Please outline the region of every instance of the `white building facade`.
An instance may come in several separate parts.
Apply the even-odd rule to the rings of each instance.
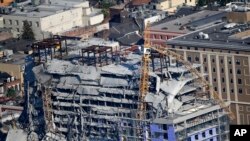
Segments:
[[[171,12],[175,12],[175,10],[179,7],[184,6],[182,5],[195,6],[196,4],[196,0],[160,0],[156,3],[155,4],[157,10],[161,10]]]
[[[48,37],[52,34],[59,34],[75,27],[81,27],[93,25],[103,22],[104,17],[100,10],[89,7],[88,1],[81,2],[71,1],[56,0],[52,3],[47,5],[41,5],[29,10],[17,11],[9,15],[4,15],[3,18],[4,27],[11,28],[14,37],[20,37],[23,31],[23,23],[26,19],[32,27],[36,39],[39,40]]]

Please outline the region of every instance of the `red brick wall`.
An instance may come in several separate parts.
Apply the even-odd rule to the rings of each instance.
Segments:
[[[150,34],[150,40],[151,44],[155,44],[159,45],[166,46],[166,41],[170,39],[178,36],[183,35],[183,33],[175,33],[169,32],[155,31],[151,31]]]
[[[0,41],[6,40],[12,38],[12,34],[8,32],[0,32]]]

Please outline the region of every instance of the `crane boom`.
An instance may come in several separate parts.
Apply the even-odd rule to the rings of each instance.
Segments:
[[[144,43],[143,53],[142,57],[141,66],[141,73],[140,77],[139,92],[138,100],[139,100],[137,108],[136,117],[139,121],[141,121],[146,118],[146,114],[145,114],[147,109],[147,105],[144,101],[146,95],[149,89],[149,72],[150,54],[150,42],[148,39],[149,39],[150,33],[149,35],[149,30],[145,30],[144,33],[144,39],[147,39]],[[138,125],[137,132],[138,136],[141,136],[143,133],[143,129],[141,129],[142,125],[141,124],[143,123],[139,122],[137,123]],[[146,29],[148,28],[146,25]]]
[[[158,52],[167,56],[171,56],[175,58],[180,62],[194,75],[198,77],[198,79],[196,80],[200,81],[201,84],[205,85],[205,87],[210,88],[211,92],[211,97],[216,100],[221,107],[226,111],[228,115],[231,120],[235,119],[235,116],[224,102],[217,92],[212,88],[210,86],[209,82],[207,82],[201,73],[194,67],[193,66],[189,61],[185,61],[184,57],[183,56],[178,54],[174,52],[169,50],[169,49],[161,47],[156,47],[154,46],[150,48]]]
[[[144,45],[144,50],[141,63],[141,74],[140,78],[139,93],[139,102],[137,110],[137,119],[139,119],[141,120],[145,118],[146,106],[147,106],[145,102],[144,101],[146,95],[148,91],[149,73],[150,54],[149,49],[150,51],[150,41],[148,40],[150,35],[149,33],[149,29],[148,31],[146,26],[146,29],[144,33],[144,39],[146,39]]]
[[[149,89],[149,67],[151,50],[154,50],[161,54],[174,57],[176,60],[183,64],[183,66],[189,70],[192,74],[198,78],[197,80],[208,89],[210,89],[211,97],[212,98],[221,106],[228,115],[230,119],[231,120],[235,119],[235,116],[224,102],[217,92],[211,87],[210,88],[210,83],[206,81],[206,80],[200,72],[188,61],[186,61],[184,57],[168,49],[161,46],[152,46],[150,42],[150,37],[149,24],[145,27],[144,34],[144,49],[141,62],[141,72],[139,90],[139,105],[138,103],[136,118],[140,120],[140,121],[146,118],[146,114],[147,106],[145,102],[144,101],[146,95]],[[138,136],[140,136],[142,132],[142,131],[139,126],[137,132]]]

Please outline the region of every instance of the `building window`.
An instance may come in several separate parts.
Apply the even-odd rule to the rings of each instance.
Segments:
[[[234,89],[231,89],[231,93],[233,94],[234,93]]]
[[[213,72],[216,72],[216,70],[217,69],[213,68]]]
[[[225,88],[221,89],[224,91],[222,92],[226,92]]]
[[[3,24],[6,24],[6,22],[4,18],[3,20]]]
[[[18,20],[14,21],[16,22],[16,25],[20,25],[19,24]]]
[[[195,139],[198,140],[198,135],[195,135]]]
[[[228,61],[229,65],[230,64],[232,63],[230,58]]]
[[[249,126],[250,122],[250,115],[248,113],[247,118],[248,123],[247,123]]]
[[[39,22],[36,22],[36,26],[39,27]]]
[[[240,123],[242,124],[246,123],[244,121],[244,115],[243,114],[239,114],[240,116]]]
[[[17,29],[16,27],[17,32],[20,32],[18,27]]]
[[[224,60],[222,58],[220,62],[221,62],[222,65],[224,62]]]
[[[190,50],[190,47],[187,47],[188,50]]]
[[[232,69],[230,69],[230,73],[232,74]]]
[[[247,106],[247,112],[250,112],[250,106]]]
[[[195,50],[198,50],[197,46],[196,48],[195,46]]]
[[[168,139],[168,134],[166,132],[164,135],[164,139]],[[191,141],[191,138],[189,136],[188,141]]]
[[[224,73],[224,68],[221,68],[221,73]]]
[[[204,67],[204,71],[207,72],[207,67]]]
[[[216,78],[214,78],[214,82],[216,82]]]
[[[230,82],[233,83],[233,79],[231,79]]]
[[[248,88],[249,89],[245,89],[246,94],[249,95],[250,95],[250,89]]]
[[[217,87],[214,87],[214,91],[217,91]]]
[[[243,62],[244,66],[247,66],[248,64],[248,60],[244,59]]]
[[[215,61],[215,59],[212,59],[213,64]]]
[[[192,58],[190,56],[186,59],[189,59],[187,60],[191,62],[192,60]]]
[[[197,69],[200,73],[200,68],[198,68]]]
[[[242,84],[242,80],[240,79],[238,79],[238,84]]]
[[[223,84],[225,81],[223,76],[222,79]]]
[[[204,57],[203,62],[206,62],[206,58],[205,59]]]
[[[237,71],[237,74],[241,74],[241,70],[239,68]]]
[[[240,60],[237,59],[236,62],[237,65],[240,65]]]
[[[202,132],[202,137],[205,138],[206,136],[205,132]]]
[[[239,106],[239,111],[243,111],[243,106]]]
[[[9,20],[9,24],[12,25],[12,20]]]
[[[196,56],[195,59],[195,61],[199,61],[199,57]]]
[[[242,94],[242,89],[240,87],[238,90],[239,95],[240,94]]]
[[[213,131],[211,130],[209,130],[209,134],[212,135],[213,135]]]

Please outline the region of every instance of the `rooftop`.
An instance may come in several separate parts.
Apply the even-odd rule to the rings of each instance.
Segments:
[[[249,34],[246,34],[250,28],[250,25],[246,24],[242,24],[230,23],[223,22],[219,23],[215,23],[211,26],[203,29],[202,30],[198,30],[182,36],[177,37],[167,41],[167,44],[171,45],[175,45],[186,46],[210,48],[219,49],[231,50],[240,51],[250,51],[250,45],[249,47],[250,41]]]
[[[125,45],[140,44],[139,42],[141,41],[142,44],[142,36],[134,32],[133,33],[129,33],[122,37],[116,39],[122,44]]]
[[[125,5],[124,3],[110,7],[110,9],[121,9],[119,10],[124,9]]]
[[[3,83],[7,78],[11,77],[11,75],[5,72],[0,72],[0,83]]]
[[[40,18],[52,15],[56,13],[63,12],[63,11],[73,9],[78,7],[74,5],[79,4],[81,3],[79,2],[75,4],[71,4],[65,3],[64,5],[62,4],[55,3],[48,5],[45,4],[37,6],[38,7],[25,7],[25,8],[21,10],[22,9],[16,9],[16,11],[9,15],[18,16],[23,16],[36,18]]]
[[[140,18],[144,19],[149,18],[156,16],[162,15],[166,15],[167,13],[166,11],[154,10],[147,9],[143,9],[143,10],[132,11],[129,13],[130,17],[136,18]]]
[[[26,132],[22,130],[18,129],[13,129],[15,130],[10,130],[8,133],[6,140],[7,141],[12,141],[18,139],[20,141],[26,141],[28,136]]]
[[[50,1],[52,5],[57,5],[66,6],[77,7],[81,5],[82,7],[84,5],[89,6],[89,1],[85,0],[52,0]]]
[[[79,55],[79,51],[82,49],[95,45],[96,46],[103,46],[107,47],[118,48],[120,46],[118,42],[114,41],[109,41],[99,38],[92,38],[90,39],[81,41],[73,40],[68,41],[68,44],[67,45],[69,49],[69,54],[72,55]]]
[[[124,36],[125,34],[137,31],[139,31],[139,26],[133,21],[128,21],[130,22],[125,22],[112,27],[110,30],[110,38],[118,38]]]
[[[4,49],[14,50],[13,51],[14,53],[20,51],[25,51],[23,52],[31,50],[31,47],[28,46],[30,45],[34,42],[32,41],[23,40],[11,39],[7,39],[9,40],[1,41],[0,44],[2,44]]]
[[[152,26],[150,29],[154,31],[160,31],[171,32],[186,33],[190,32],[195,29],[199,29],[209,25],[217,21],[221,21],[221,18],[225,16],[226,14],[226,12],[218,11],[214,11],[204,10],[187,16],[183,16],[179,18],[162,23]],[[183,27],[185,28],[180,28]]]
[[[0,60],[0,63],[12,64],[17,65],[21,65],[25,64],[25,58],[27,55],[26,54],[16,53],[12,55],[11,54],[10,60],[7,61],[7,62],[3,59],[4,60]]]

